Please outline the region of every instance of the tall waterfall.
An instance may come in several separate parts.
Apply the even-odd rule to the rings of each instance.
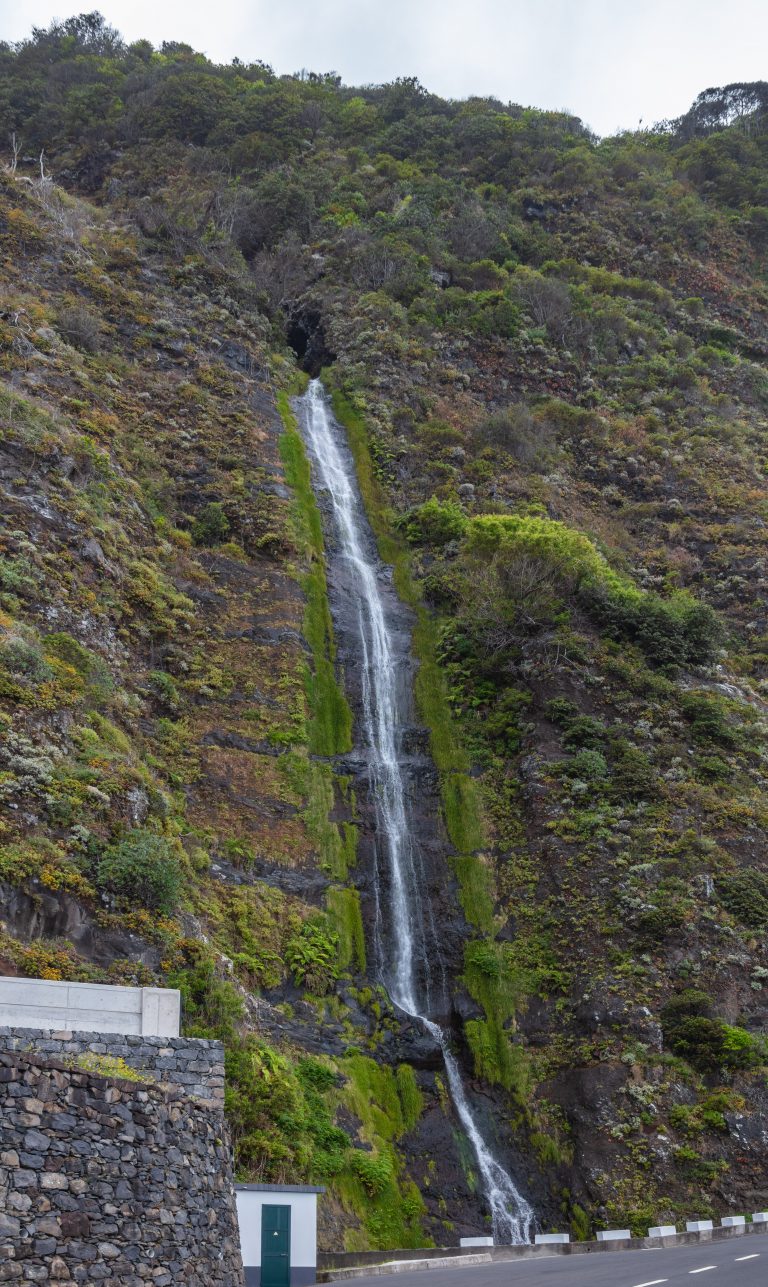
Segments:
[[[498,1243],[528,1243],[535,1214],[485,1142],[468,1101],[459,1068],[442,1027],[430,1017],[431,997],[441,965],[434,957],[437,942],[428,899],[424,899],[421,861],[409,820],[400,749],[407,708],[398,674],[397,657],[379,583],[375,556],[351,460],[342,431],[333,418],[320,380],[311,380],[306,394],[297,403],[303,432],[310,454],[315,487],[328,494],[341,559],[355,598],[361,662],[363,732],[368,759],[371,793],[377,813],[377,863],[386,864],[386,881],[377,868],[376,879],[378,958],[381,978],[395,1006],[422,1024],[441,1048],[454,1107],[474,1151],[482,1186],[491,1211],[494,1237]]]

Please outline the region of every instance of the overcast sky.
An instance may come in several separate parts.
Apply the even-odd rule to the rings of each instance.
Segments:
[[[32,25],[47,26],[50,21],[95,7],[130,40],[145,36],[158,45],[164,40],[183,40],[217,61],[262,59],[282,74],[305,68],[317,71],[336,70],[347,84],[377,83],[415,74],[430,90],[455,99],[478,93],[537,107],[572,110],[601,135],[681,114],[701,89],[734,81],[768,78],[768,0],[214,0],[83,0],[66,5],[57,0],[0,0],[0,39],[15,41],[27,35]]]

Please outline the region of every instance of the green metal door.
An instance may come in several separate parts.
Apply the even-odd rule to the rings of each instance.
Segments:
[[[262,1205],[261,1270],[261,1287],[290,1287],[290,1224],[291,1208],[287,1205]]]

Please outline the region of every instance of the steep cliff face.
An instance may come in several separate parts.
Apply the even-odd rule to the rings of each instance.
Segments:
[[[76,25],[2,54],[15,122],[35,149],[45,145],[62,185],[36,181],[24,165],[0,187],[3,246],[0,628],[0,869],[5,972],[170,982],[184,991],[188,1031],[227,1040],[230,1120],[243,1175],[329,1182],[325,1240],[355,1246],[406,1245],[484,1229],[470,1154],[450,1108],[433,1046],[396,1016],[375,977],[371,948],[371,806],[353,749],[357,664],[333,579],[326,585],[322,521],[288,396],[322,368],[353,450],[364,501],[412,638],[415,705],[411,747],[450,982],[450,1024],[475,1096],[545,1222],[642,1224],[686,1211],[764,1204],[768,856],[766,852],[765,533],[766,326],[763,90],[755,86],[747,121],[733,118],[728,90],[664,130],[598,142],[574,119],[481,100],[449,105],[411,82],[354,92],[327,78],[277,80],[267,68],[213,68],[180,46],[157,54]],[[39,69],[78,57],[78,77],[121,106],[92,121],[66,75],[47,81]]]
[[[444,1203],[433,1207],[434,1236],[445,1237],[445,1207],[472,1229],[481,1219],[471,1181],[457,1157],[447,1102],[439,1098],[433,1050],[419,1058],[423,1035],[397,1023],[368,959],[355,871],[359,830],[370,833],[370,810],[349,762],[351,713],[334,677],[334,643],[325,585],[321,527],[302,447],[285,391],[296,378],[294,365],[263,342],[263,319],[240,306],[206,271],[182,274],[82,202],[6,180],[1,197],[6,246],[2,460],[3,509],[0,754],[2,758],[2,968],[5,974],[174,985],[182,989],[189,1033],[221,1036],[228,1042],[228,1106],[241,1174],[287,1180],[322,1174],[339,1194],[324,1206],[327,1244],[398,1245],[424,1242],[426,1208],[394,1144],[422,1118],[422,1082],[430,1103],[418,1136],[418,1182],[438,1186]],[[50,200],[77,220],[77,238],[63,236]],[[362,842],[357,882],[370,888],[370,855]]]

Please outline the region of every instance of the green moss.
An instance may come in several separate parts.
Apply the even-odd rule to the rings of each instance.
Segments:
[[[473,1057],[476,1074],[491,1083],[500,1084],[522,1101],[526,1100],[530,1087],[530,1071],[525,1054],[521,1047],[512,1044],[507,1034],[497,1021],[486,1019],[475,1019],[465,1022],[465,1033]]]
[[[364,932],[361,914],[359,892],[351,888],[334,888],[328,891],[327,900],[328,910],[339,941],[338,954],[338,966],[343,971],[351,968],[364,974],[366,967],[366,953]]]
[[[323,539],[321,518],[312,489],[309,464],[287,394],[280,393],[277,400],[284,427],[280,447],[287,481],[294,492],[293,520],[297,543],[310,560],[310,566],[303,579],[306,601],[303,631],[311,650],[313,663],[304,676],[311,715],[309,734],[310,750],[316,754],[333,755],[350,750],[352,719],[350,708],[336,679],[334,667],[335,650],[323,558]]]
[[[395,1074],[403,1121],[404,1131],[408,1132],[414,1128],[423,1110],[423,1097],[418,1087],[414,1070],[410,1064],[400,1064],[397,1069]]]
[[[454,857],[449,861],[459,883],[459,896],[462,908],[469,923],[486,933],[493,933],[495,928],[494,915],[493,877],[485,858],[480,855]]]
[[[481,848],[484,839],[481,818],[479,797],[476,785],[467,774],[457,773],[444,774],[442,795],[447,829],[453,844],[460,854],[471,854]]]
[[[466,944],[463,981],[473,999],[483,1006],[486,1018],[467,1021],[465,1028],[467,1040],[473,1055],[476,1073],[491,1082],[501,1084],[522,1100],[526,1097],[530,1080],[526,1056],[521,1047],[512,1044],[506,1026],[523,1000],[529,988],[528,976],[512,960],[509,944],[476,940]]]
[[[351,749],[352,716],[348,703],[336,679],[334,665],[333,627],[328,603],[326,579],[323,564],[317,560],[310,568],[304,579],[306,602],[303,631],[312,651],[313,667],[307,670],[305,680],[309,707],[312,714],[309,731],[309,744],[312,752],[323,755],[335,755]]]
[[[148,1072],[134,1069],[121,1057],[104,1054],[97,1054],[87,1051],[74,1057],[73,1063],[79,1068],[112,1079],[118,1079],[138,1083],[152,1083],[157,1079]]]

